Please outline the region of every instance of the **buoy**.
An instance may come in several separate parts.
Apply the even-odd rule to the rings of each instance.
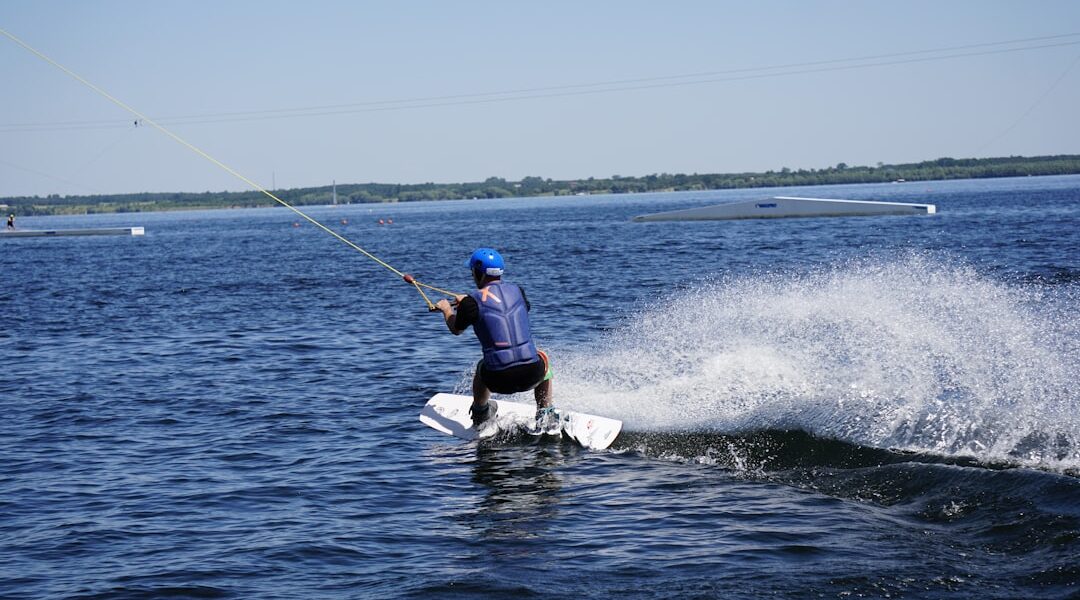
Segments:
[[[346,225],[344,224],[348,224],[348,220],[343,218],[342,220],[341,218],[341,224]]]
[[[294,229],[295,228],[301,227],[300,226],[299,222],[294,222],[293,225]]]
[[[387,222],[389,224],[393,224],[393,220],[392,219],[388,219]]]
[[[379,219],[378,222],[379,225],[384,225],[384,221],[383,219]]]

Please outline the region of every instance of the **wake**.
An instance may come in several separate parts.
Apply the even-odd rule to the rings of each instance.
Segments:
[[[946,263],[919,254],[890,262],[870,261],[839,265],[804,274],[764,274],[721,281],[657,302],[591,348],[558,351],[558,398],[570,408],[621,419],[634,431],[707,431],[724,433],[792,429],[870,447],[970,457],[991,462],[1003,460],[1050,469],[1074,469],[1080,466],[1080,414],[1076,389],[1080,351],[1080,327],[1075,316],[1080,305],[1076,286],[1007,285],[981,275],[970,267]]]

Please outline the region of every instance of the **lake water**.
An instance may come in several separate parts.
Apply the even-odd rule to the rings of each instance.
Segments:
[[[505,437],[477,445],[441,435],[416,421],[425,400],[439,391],[465,391],[480,349],[471,333],[453,338],[410,285],[284,209],[19,219],[22,228],[146,226],[147,236],[5,239],[0,334],[0,598],[776,597],[1059,598],[1080,596],[1080,176],[621,196],[317,207],[308,212],[389,263],[434,285],[464,292],[471,282],[462,262],[477,245],[499,247],[508,261],[507,279],[527,288],[536,338],[553,354],[556,405],[625,420],[624,431],[608,451],[592,452],[564,442]],[[633,223],[633,215],[774,195],[935,203],[937,216]]]

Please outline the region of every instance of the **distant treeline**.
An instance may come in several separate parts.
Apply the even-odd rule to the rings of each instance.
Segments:
[[[338,202],[344,204],[487,198],[628,193],[890,182],[899,180],[912,181],[1080,174],[1080,155],[1058,155],[1054,156],[971,159],[942,158],[918,163],[890,165],[879,163],[875,166],[849,166],[843,163],[824,169],[794,170],[787,168],[759,173],[711,174],[656,174],[639,177],[613,176],[609,178],[561,181],[527,176],[520,181],[509,181],[494,176],[482,182],[447,184],[426,183],[422,184],[342,184],[337,186]],[[259,191],[246,192],[150,193],[114,195],[23,197],[0,199],[19,215],[39,215],[129,212],[215,208],[265,207],[277,204]],[[332,203],[332,186],[274,190],[276,196],[293,205],[323,205]]]

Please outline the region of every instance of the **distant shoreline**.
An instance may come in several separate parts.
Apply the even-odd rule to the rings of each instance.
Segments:
[[[971,159],[942,158],[918,163],[870,166],[849,166],[843,163],[823,169],[766,171],[762,173],[704,174],[656,174],[640,177],[616,177],[559,181],[530,176],[516,182],[494,177],[481,182],[445,184],[391,184],[371,183],[301,188],[272,191],[276,196],[294,206],[328,205],[333,203],[335,192],[339,204],[367,204],[488,198],[531,197],[693,191],[915,181],[924,181],[1080,174],[1080,155],[1056,155],[1050,156]],[[240,192],[158,193],[0,198],[1,209],[20,216],[65,215],[268,207],[279,205],[260,191]]]

